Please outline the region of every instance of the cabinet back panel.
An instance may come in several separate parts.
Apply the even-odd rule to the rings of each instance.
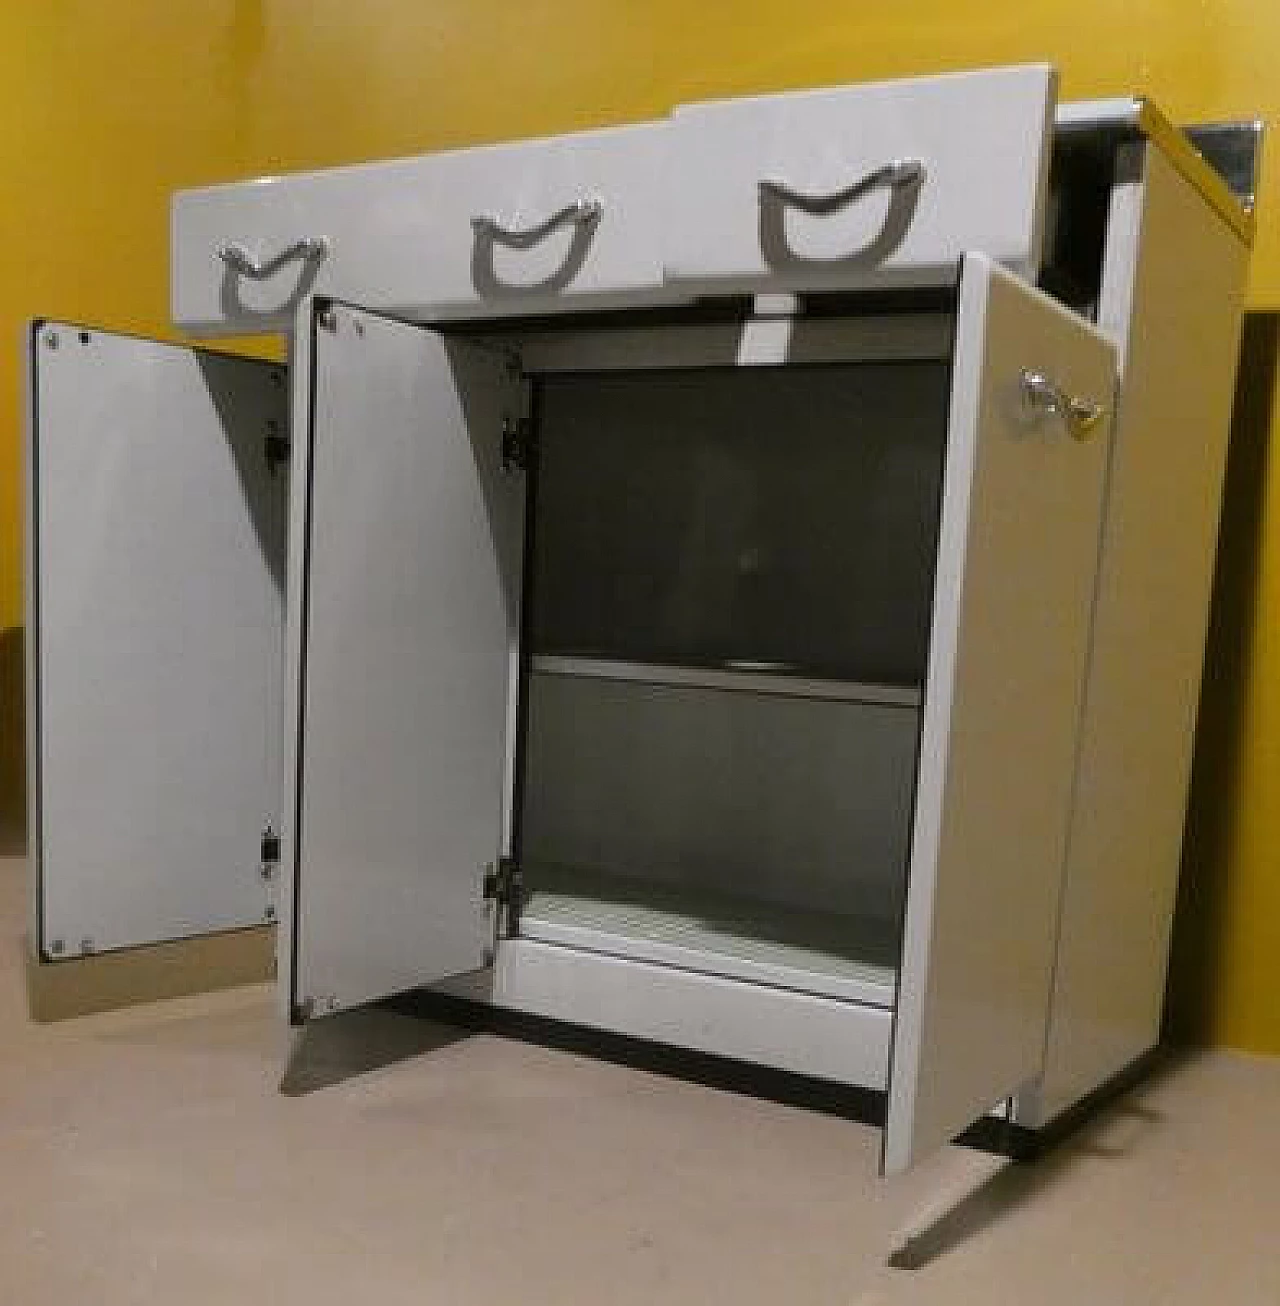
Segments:
[[[539,464],[532,595],[533,653],[564,653],[710,666],[747,663],[863,681],[918,684],[925,664],[948,399],[948,364],[935,359],[888,362],[555,376],[541,382]]]
[[[788,908],[898,921],[904,879],[916,757],[918,713],[911,708],[535,673],[530,678],[526,742],[522,860],[531,867],[529,887],[536,891],[538,862],[585,869],[596,875],[650,883],[659,891],[684,890],[724,894]]]

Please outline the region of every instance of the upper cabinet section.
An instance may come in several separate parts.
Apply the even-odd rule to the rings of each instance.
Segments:
[[[304,295],[321,292],[420,320],[519,315],[679,301],[705,295],[950,283],[961,253],[976,249],[1028,277],[1038,270],[1055,78],[1043,65],[681,106],[665,121],[187,191],[175,196],[172,219],[173,316],[178,326],[197,334],[287,331]]]
[[[713,102],[678,108],[672,116],[668,142],[666,276],[702,293],[754,290],[797,291],[930,284],[953,280],[959,255],[973,249],[1032,279],[1038,270],[1056,79],[1051,67],[1040,65]]]
[[[558,137],[489,146],[182,192],[175,197],[172,214],[172,314],[177,325],[198,334],[287,331],[300,298],[317,291],[421,319],[544,313],[562,306],[600,307],[642,301],[662,290],[660,175],[664,126],[643,124]]]

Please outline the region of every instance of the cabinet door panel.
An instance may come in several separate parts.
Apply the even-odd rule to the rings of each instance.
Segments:
[[[293,1012],[323,1014],[481,966],[494,932],[482,880],[502,852],[511,688],[518,625],[524,479],[501,470],[503,420],[519,417],[525,388],[501,354],[446,340],[431,330],[342,305],[324,306],[307,321],[310,402],[297,413],[298,473],[305,478],[303,542],[290,701],[298,729],[284,857],[295,873],[285,976]]]
[[[287,388],[279,365],[46,322],[31,332],[28,572],[31,848],[35,877],[35,936],[46,959],[154,943],[262,923],[270,903],[258,860],[264,824],[279,821],[276,734],[279,722],[285,474],[268,459],[267,437],[285,426]]]
[[[885,1137],[884,1168],[889,1174],[904,1169],[1042,1073],[1052,971],[1090,628],[1114,385],[1115,353],[1091,326],[978,255],[963,260],[943,503]],[[1045,383],[1105,411],[1091,427],[1069,420]]]

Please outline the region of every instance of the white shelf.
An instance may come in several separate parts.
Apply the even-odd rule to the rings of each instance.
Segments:
[[[531,670],[537,674],[619,681],[652,685],[700,688],[724,691],[864,703],[918,709],[923,699],[919,686],[875,683],[794,675],[783,666],[765,663],[746,662],[721,668],[710,668],[572,656],[542,655],[531,658]]]
[[[886,1008],[893,1006],[896,984],[897,941],[894,923],[876,917],[797,909],[734,895],[536,863],[525,868],[526,886],[531,892],[520,914],[520,936],[545,942]]]

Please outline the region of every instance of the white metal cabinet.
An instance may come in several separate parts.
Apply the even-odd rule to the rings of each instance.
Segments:
[[[1088,901],[1114,901],[1100,856],[1083,868],[1068,835],[1091,782],[1080,722],[1107,734],[1082,685],[1109,683],[1124,660],[1094,626],[1098,558],[1121,608],[1114,502],[1104,530],[1116,356],[1104,339],[1138,338],[1111,286],[1117,258],[1140,261],[1113,166],[1136,126],[1112,103],[1086,146],[1046,183],[1053,74],[1035,67],[683,108],[669,122],[188,193],[174,203],[174,296],[178,320],[201,331],[292,329],[293,471],[290,488],[283,736],[255,673],[237,687],[283,758],[281,990],[295,1020],[426,985],[525,1013],[748,1060],[887,1094],[886,1170],[902,1169],[1013,1094],[1015,1120],[1036,1124],[1097,1088],[1113,1058],[1078,1051],[1098,1002],[1078,979],[1089,955]],[[674,522],[680,611],[697,611],[712,554],[754,585],[774,562],[735,530],[768,514],[833,557],[832,521],[871,523],[874,562],[846,589],[870,626],[915,553],[928,559],[929,628],[904,683],[762,661],[748,648],[717,670],[537,646],[538,585],[524,589],[548,484],[537,444],[551,382],[611,374],[696,376],[701,368],[729,383],[697,392],[653,446],[693,436],[683,472],[705,478],[701,518],[644,497],[639,513],[583,476],[578,513],[642,530]],[[531,874],[530,801],[546,843],[609,839],[609,820],[579,821],[576,798],[607,808],[634,778],[663,771],[657,802],[689,805],[720,784],[720,816],[754,803],[738,844],[706,836],[716,814],[676,812],[629,842],[670,862],[649,884],[683,892],[682,839],[730,859],[722,879],[772,875],[765,927],[654,896],[626,914],[604,894],[588,913],[571,877],[544,878],[525,900],[513,876]],[[854,948],[839,916],[829,957],[782,934],[801,883],[841,898],[877,898],[876,949]],[[930,293],[706,312],[670,308],[702,292],[891,290],[900,285]],[[1245,235],[1238,206],[1165,131],[1163,143],[1209,225]],[[800,436],[818,415],[847,441],[862,432],[860,460],[811,463]],[[902,370],[847,392],[797,368],[853,364]],[[739,466],[750,422],[782,432],[788,459]],[[802,461],[823,476],[780,514],[765,499]],[[258,439],[255,414],[221,404],[213,443]],[[672,311],[567,324],[565,309],[661,304]],[[923,472],[914,442],[937,397],[938,468]],[[845,421],[838,404],[888,388],[913,402],[870,404],[868,422]],[[618,754],[597,766],[589,731],[612,713]],[[1161,961],[1147,948],[1143,977],[1124,979],[1149,1011]],[[1143,933],[1131,911],[1105,932],[1110,956]],[[195,657],[188,689],[203,703],[220,695],[216,677]],[[804,590],[825,563],[771,574],[775,590]],[[1044,244],[1046,277],[1076,312],[1031,288]],[[745,375],[793,379],[760,404]],[[156,520],[188,560],[190,523]],[[601,475],[599,412],[579,412]],[[653,820],[654,807],[622,801],[617,819]],[[1185,597],[1172,605],[1191,639],[1199,617]],[[188,410],[156,396],[154,416],[183,421]],[[834,841],[867,862],[844,877]],[[648,581],[642,564],[619,588],[634,598]],[[786,830],[789,807],[823,832]],[[798,623],[831,634],[818,605]],[[156,866],[117,890],[145,892]],[[647,485],[623,456],[621,484]],[[769,786],[770,752],[790,782]],[[573,793],[537,798],[569,775]],[[139,552],[141,575],[170,575]],[[520,317],[499,329],[460,320]],[[860,795],[828,819],[849,783]],[[1164,689],[1189,711],[1184,681]],[[97,915],[133,911],[95,898]],[[1088,320],[1102,299],[1104,335]]]
[[[274,912],[259,857],[264,830],[279,823],[279,741],[285,478],[274,444],[287,438],[285,373],[281,366],[48,321],[31,331],[27,581],[29,645],[30,825],[35,897],[35,935],[44,957],[57,959],[258,924]]]
[[[1038,270],[1056,79],[1048,66],[1025,67],[718,101],[679,107],[672,115],[668,137],[667,236],[664,251],[669,278],[705,293],[732,288],[790,291],[893,285],[935,285],[946,279],[962,252],[978,249],[1032,279]]]
[[[416,318],[547,312],[563,307],[637,300],[661,289],[660,216],[662,127],[640,124],[180,192],[174,199],[172,214],[172,311],[175,322],[194,333],[289,331],[295,310],[306,294],[323,292]]]
[[[510,844],[502,784],[509,741],[520,474],[500,471],[504,424],[518,420],[523,400],[510,364],[417,327],[340,306],[319,305],[311,319],[309,401],[295,415],[299,478],[308,485],[291,710],[300,731],[291,782],[298,826],[284,853],[294,879],[287,989],[293,1010],[319,1015],[483,965],[491,948],[524,947],[524,961],[505,964],[502,1002],[522,1009],[527,975],[532,1009],[589,1025],[596,1010],[586,975],[610,945],[587,946],[580,976],[549,1003],[536,947],[486,931],[483,885]],[[887,1168],[900,1170],[1036,1075],[1042,1065],[1056,918],[1100,516],[1114,352],[1089,326],[979,256],[970,257],[962,273],[939,555],[891,1078]],[[679,1000],[698,1023],[698,991],[648,984],[640,966],[632,1009],[648,1032],[677,1013],[663,1005]],[[792,1065],[795,1033],[762,1025],[751,1039],[754,1057]],[[847,1038],[857,1039],[867,1016],[857,1002],[847,1005]],[[700,1041],[741,1053],[716,1039],[717,1016],[706,1016]],[[1013,668],[992,655],[1012,643],[1021,655]],[[823,1005],[820,1019],[840,1027],[839,1006]],[[712,1004],[726,1002],[725,984],[704,988]]]

